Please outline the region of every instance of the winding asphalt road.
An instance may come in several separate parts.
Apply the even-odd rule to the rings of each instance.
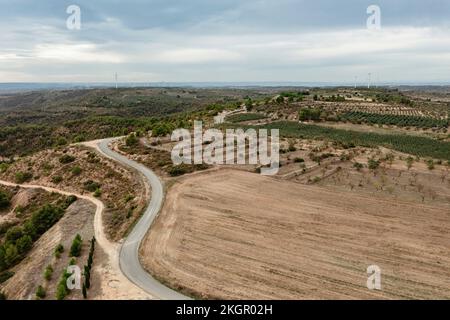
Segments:
[[[156,298],[167,300],[185,300],[190,298],[179,293],[163,285],[146,272],[140,263],[139,258],[139,248],[142,241],[161,208],[164,194],[161,182],[157,176],[148,168],[121,155],[110,149],[108,145],[118,138],[110,138],[98,142],[99,150],[106,156],[126,166],[133,168],[142,174],[151,186],[152,195],[151,200],[142,217],[125,240],[121,248],[119,259],[120,267],[123,273],[128,279],[147,292]]]

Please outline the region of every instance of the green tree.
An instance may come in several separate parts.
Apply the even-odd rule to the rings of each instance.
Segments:
[[[27,182],[31,180],[33,176],[31,172],[22,172],[20,171],[15,174],[15,179],[16,183],[21,184]]]
[[[67,164],[72,162],[75,161],[76,158],[73,156],[65,154],[66,155],[64,155],[59,158],[59,162],[63,164]]]
[[[84,299],[87,299],[87,291],[85,283],[83,283],[82,288],[82,294]]]
[[[35,292],[37,298],[40,299],[41,299],[45,298],[46,294],[46,290],[40,285],[39,285],[36,290],[36,294]]]
[[[19,254],[22,254],[28,252],[32,247],[33,243],[32,239],[29,235],[25,235],[18,239],[16,243],[16,244]]]
[[[76,166],[72,168],[71,171],[72,175],[77,176],[81,174],[82,170],[79,166]]]
[[[80,235],[78,234],[77,234],[72,243],[70,250],[70,256],[73,257],[79,257],[81,253],[82,243],[82,239]]]
[[[18,252],[17,248],[14,244],[10,243],[6,245],[5,250],[5,258],[4,256],[5,263],[7,267],[14,265],[18,258]]]
[[[408,156],[406,160],[406,162],[408,170],[412,167],[414,162],[414,158],[413,158],[410,156]]]
[[[62,244],[58,244],[54,251],[54,254],[57,259],[59,259],[62,252],[63,253],[64,251],[64,246]]]
[[[23,230],[23,228],[19,226],[13,226],[15,227],[11,227],[7,232],[5,238],[7,242],[11,242],[14,243],[24,235]]]
[[[2,191],[0,191],[0,209],[4,209],[10,206],[10,197],[6,192]]]
[[[377,160],[373,159],[369,159],[368,162],[368,167],[370,170],[374,170],[378,168],[380,164],[381,163]]]
[[[132,133],[127,137],[125,142],[127,146],[133,146],[137,144],[139,140],[137,139],[139,138],[137,138],[135,133]]]
[[[44,272],[44,276],[45,280],[49,281],[50,279],[51,281],[52,276],[54,271],[52,266],[51,265],[47,265],[47,266]]]

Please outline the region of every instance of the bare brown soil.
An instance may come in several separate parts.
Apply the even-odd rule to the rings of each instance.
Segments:
[[[450,281],[448,274],[450,263],[450,210],[432,206],[348,191],[286,181],[235,170],[221,170],[195,174],[179,179],[169,190],[164,208],[141,247],[141,259],[147,270],[165,282],[197,297],[235,299],[377,299],[384,298],[413,299],[450,298]],[[367,269],[371,265],[378,265],[382,272],[382,291],[373,291],[366,289]]]

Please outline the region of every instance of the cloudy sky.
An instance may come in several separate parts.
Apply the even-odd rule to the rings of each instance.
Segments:
[[[312,82],[353,82],[356,76],[360,82],[367,81],[368,73],[372,72],[374,81],[389,82],[450,82],[450,0],[206,0],[108,0],[42,0],[36,1],[14,0],[0,0],[0,82],[111,82],[116,71],[119,75],[119,81],[138,82],[234,82],[277,81]],[[367,7],[377,4],[381,10],[381,30],[367,29]],[[70,15],[65,12],[71,4],[81,8],[81,30],[68,30],[66,22]]]

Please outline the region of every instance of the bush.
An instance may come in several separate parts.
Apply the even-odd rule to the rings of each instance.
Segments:
[[[62,204],[62,208],[65,210],[66,209],[73,203],[78,199],[75,195],[71,195],[66,197]]]
[[[64,155],[59,158],[59,162],[63,164],[67,164],[72,162],[75,161],[75,157],[70,155],[64,154],[66,155]]]
[[[7,171],[9,167],[9,164],[5,163],[0,163],[0,173],[3,173]]]
[[[33,176],[31,172],[20,172],[20,171],[16,173],[15,178],[16,183],[21,184],[27,182],[31,180]]]
[[[97,198],[101,196],[102,193],[100,188],[98,188],[94,193],[94,197],[98,197]]]
[[[58,184],[63,181],[63,178],[62,177],[58,175],[58,176],[51,177],[53,178],[51,179],[53,183]]]
[[[425,163],[427,163],[427,168],[430,170],[434,170],[435,166],[434,161],[430,159],[431,160],[429,160]]]
[[[370,170],[374,170],[378,168],[380,164],[380,162],[374,159],[369,159],[368,162],[368,167]]]
[[[12,266],[16,262],[19,257],[18,251],[16,246],[13,244],[10,243],[5,246],[4,261],[5,265],[6,263],[6,267],[8,267]]]
[[[77,234],[72,243],[70,250],[70,256],[73,257],[79,257],[81,253],[82,243],[82,239],[80,235],[78,234]]]
[[[13,276],[14,276],[15,273],[10,271],[5,271],[1,273],[0,274],[0,284],[4,283],[6,281]]]
[[[17,249],[19,254],[22,254],[27,252],[32,248],[33,242],[32,238],[28,235],[25,235],[18,239],[16,243]]]
[[[364,165],[358,162],[355,162],[353,165],[354,168],[358,171],[360,171],[364,166]]]
[[[303,163],[306,161],[302,158],[296,157],[294,160],[295,163]]]
[[[49,265],[45,268],[44,275],[44,279],[48,281],[51,280],[52,276],[54,271],[52,266],[50,265]]]
[[[131,134],[127,137],[125,142],[127,146],[133,146],[137,144],[138,142],[139,141],[134,133]]]
[[[319,109],[314,109],[304,108],[299,111],[299,120],[302,121],[311,121],[311,120],[315,121],[319,121],[321,116],[322,111]]]
[[[63,216],[64,212],[62,208],[51,205],[46,205],[34,213],[30,219],[25,223],[24,227],[25,233],[31,236],[35,240],[44,233],[51,227]]]
[[[3,291],[0,291],[0,300],[7,300],[7,296],[6,295]]]
[[[81,174],[82,170],[79,166],[76,166],[72,168],[71,171],[72,175],[77,176]]]
[[[94,192],[102,186],[98,183],[94,181],[90,180],[84,182],[84,189],[91,192]]]
[[[188,173],[188,170],[186,166],[182,164],[181,165],[173,166],[169,169],[169,173],[172,177],[184,175],[184,174]]]
[[[68,288],[67,287],[67,280],[70,276],[70,275],[65,268],[57,287],[56,293],[56,297],[58,300],[62,300],[66,297],[69,292]]]
[[[10,197],[6,192],[2,191],[0,191],[0,209],[4,209],[10,206]]]
[[[44,288],[40,285],[39,285],[36,290],[36,294],[35,292],[37,298],[40,299],[41,299],[45,298],[46,294],[46,292]]]
[[[5,240],[8,242],[10,242],[14,243],[20,238],[23,236],[23,229],[19,226],[15,226],[11,228],[6,232]]]
[[[55,248],[54,253],[55,256],[58,260],[60,257],[61,253],[65,252],[64,251],[64,248],[62,244],[60,244]]]

